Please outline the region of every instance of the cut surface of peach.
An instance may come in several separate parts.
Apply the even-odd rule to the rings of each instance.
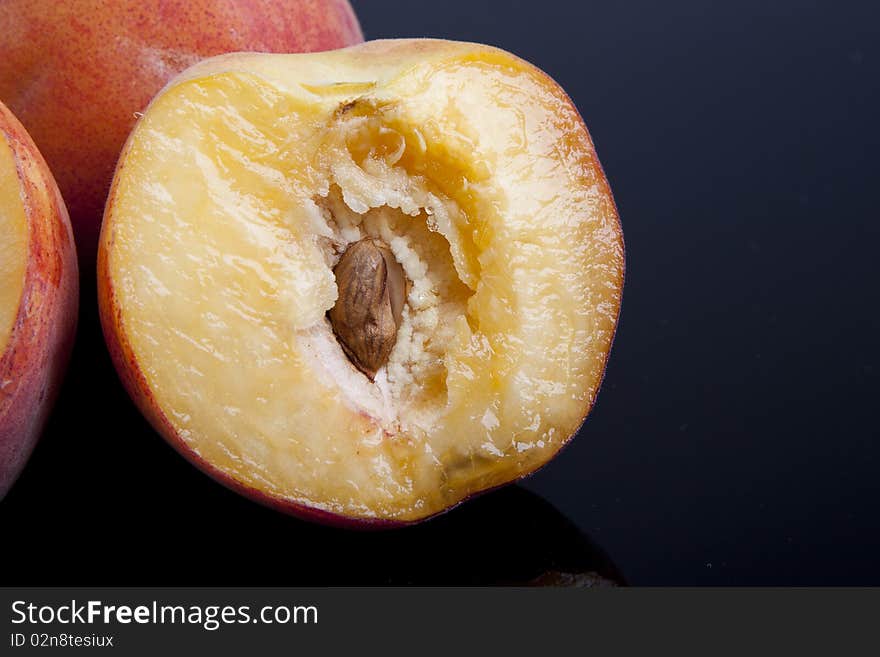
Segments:
[[[20,188],[20,182],[13,153],[7,138],[0,131],[0,354],[3,354],[9,341],[18,312],[24,284],[28,250],[28,233],[26,216]]]
[[[427,40],[377,41],[341,51],[304,55],[233,54],[204,61],[175,80],[154,100],[130,138],[118,167],[105,217],[99,268],[102,314],[110,348],[131,394],[159,431],[193,461],[229,485],[289,511],[369,521],[411,522],[435,514],[478,492],[515,480],[545,464],[576,431],[595,401],[619,312],[624,263],[622,237],[611,193],[582,120],[564,92],[542,72],[508,53],[484,46]],[[369,237],[386,245],[405,273],[405,297],[393,350],[372,378],[352,363],[327,316],[341,295],[333,270],[349,247]]]

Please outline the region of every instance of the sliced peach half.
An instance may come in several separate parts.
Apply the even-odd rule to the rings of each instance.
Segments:
[[[615,204],[584,123],[568,96],[547,75],[509,53],[482,45],[428,40],[393,40],[309,55],[232,54],[207,60],[177,77],[151,104],[128,141],[117,168],[104,221],[99,258],[100,309],[108,344],[130,394],[159,432],[198,467],[250,497],[300,516],[336,523],[403,524],[430,517],[482,491],[516,480],[548,462],[575,433],[595,401],[614,335],[624,274],[624,248]]]
[[[74,244],[67,212],[51,172],[25,129],[5,106],[0,102],[0,500],[4,497],[24,467],[46,422],[65,370],[77,319],[78,279]]]

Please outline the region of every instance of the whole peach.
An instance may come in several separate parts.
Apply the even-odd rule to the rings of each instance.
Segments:
[[[83,269],[93,269],[103,207],[119,152],[139,112],[170,78],[203,57],[231,51],[298,52],[334,49],[363,41],[359,24],[348,0],[94,0],[2,0],[0,8],[0,98],[13,111],[32,136],[51,167],[69,208]]]

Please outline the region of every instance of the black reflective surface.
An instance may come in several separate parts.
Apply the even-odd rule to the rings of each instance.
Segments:
[[[36,574],[18,568],[4,573],[4,580],[22,584],[36,581],[110,585],[133,581],[154,584],[202,586],[225,585],[506,585],[625,586],[624,576],[610,558],[575,525],[538,495],[515,485],[480,497],[433,520],[410,528],[378,532],[335,529],[299,521],[254,505],[203,479],[200,486],[189,485],[195,473],[183,471],[180,481],[169,480],[168,495],[148,503],[150,510],[136,509],[124,514],[103,504],[100,509],[76,510],[62,504],[43,511],[42,522],[29,522],[22,504],[5,517],[14,526],[30,526],[27,538],[7,542],[6,560],[33,563],[37,553],[46,556]],[[171,496],[183,492],[187,500],[176,500]],[[103,517],[101,524],[81,523]]]
[[[575,441],[551,464],[523,484],[540,498],[518,488],[495,493],[417,528],[381,534],[356,534],[312,527],[248,503],[195,471],[153,434],[117,383],[96,332],[92,299],[85,297],[86,310],[71,376],[45,439],[18,484],[0,505],[4,584],[198,584],[476,583],[532,581],[555,569],[593,572],[635,584],[880,584],[880,451],[875,410],[878,387],[878,116],[880,112],[880,11],[869,2],[512,2],[354,0],[367,37],[434,36],[487,42],[511,50],[545,69],[566,88],[584,115],[615,193],[627,237],[628,275],[620,328],[598,405]]]

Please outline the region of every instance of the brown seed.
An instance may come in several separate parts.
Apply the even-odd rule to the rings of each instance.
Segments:
[[[387,361],[395,344],[405,301],[405,276],[402,266],[397,261],[387,245],[375,238],[366,238],[349,246],[334,269],[338,290],[338,300],[327,316],[344,351],[352,363],[372,380],[377,372]]]

